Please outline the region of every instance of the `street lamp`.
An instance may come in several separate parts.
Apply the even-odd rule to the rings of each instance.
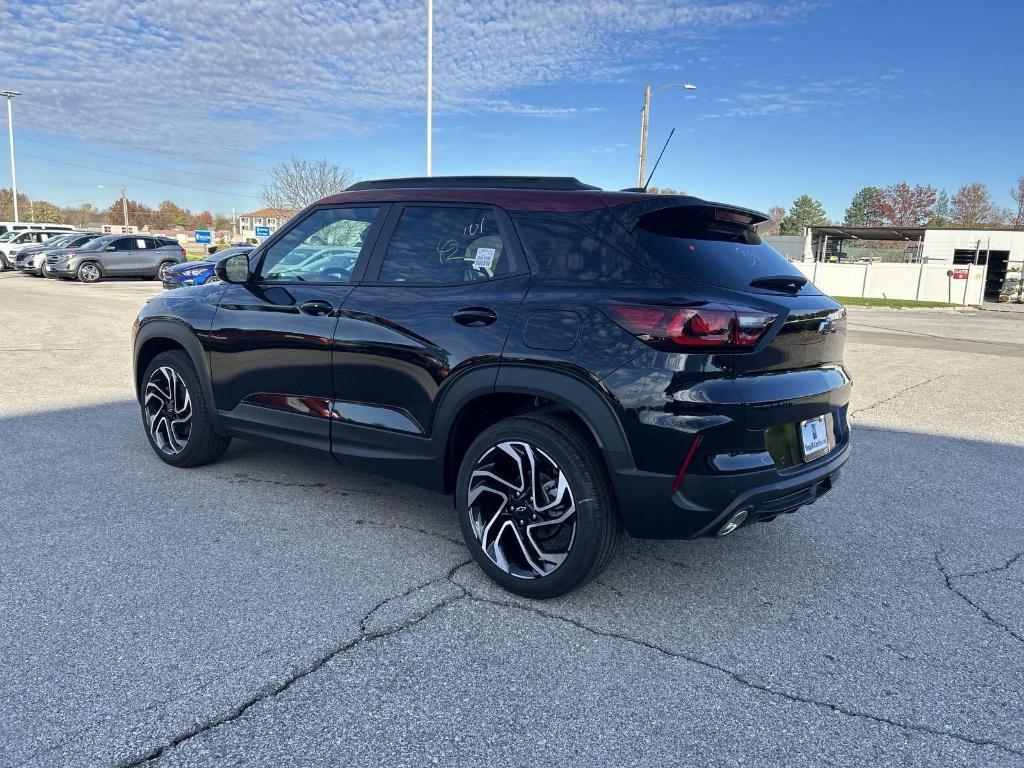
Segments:
[[[645,179],[647,154],[648,131],[652,91],[650,83],[645,85],[644,102],[642,109],[641,137],[637,187],[642,189],[645,185]],[[696,90],[697,86],[692,83],[686,82],[684,83],[672,83],[661,86],[653,91],[657,93],[668,88],[679,87],[688,90]]]
[[[12,103],[14,97],[22,95],[20,92],[10,90],[0,91],[0,95],[7,97],[8,124],[9,130],[9,144],[11,167],[13,209],[14,222],[18,222],[19,218],[17,192],[14,144],[13,121]]]
[[[427,99],[426,108],[426,176],[430,177],[432,173],[432,108],[433,50],[433,0],[427,0],[427,57],[426,66],[427,72],[426,95]]]

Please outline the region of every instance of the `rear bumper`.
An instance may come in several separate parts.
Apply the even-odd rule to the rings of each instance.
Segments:
[[[736,513],[744,509],[747,513],[746,523],[774,518],[778,514],[790,512],[813,502],[832,489],[850,455],[850,447],[847,441],[826,455],[803,466],[786,470],[771,469],[718,475],[687,475],[679,490],[672,492],[675,476],[630,470],[612,470],[613,483],[627,530],[634,538],[684,539],[712,536]]]

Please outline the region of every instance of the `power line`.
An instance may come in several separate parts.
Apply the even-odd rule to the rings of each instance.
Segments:
[[[62,149],[78,153],[91,155],[120,162],[135,164],[172,172],[194,175],[221,181],[225,180],[224,176],[219,176],[160,165],[138,160],[134,160],[92,151],[77,148],[27,137],[19,137],[19,141],[26,141]],[[240,179],[227,179],[241,183],[248,183]]]
[[[242,193],[235,193],[198,187],[151,178],[132,175],[86,165],[36,155],[19,151],[17,156],[31,158],[48,162],[89,170],[118,178],[128,178],[168,186],[178,187],[213,194],[237,197],[246,197],[254,199],[260,199],[258,195]]]
[[[180,159],[187,159],[208,164],[213,164],[243,170],[266,174],[270,172],[264,169],[230,163],[175,151],[169,151],[131,143],[108,138],[101,139],[97,138],[81,137],[83,141],[113,144],[128,147],[147,154],[157,154]],[[31,125],[53,133],[61,133],[56,127],[28,119],[19,118],[19,123]]]

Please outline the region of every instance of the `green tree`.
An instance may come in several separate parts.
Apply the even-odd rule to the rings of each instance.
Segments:
[[[0,190],[0,220],[9,221],[14,219],[13,210],[12,193],[10,188],[4,188]],[[26,221],[29,217],[30,201],[27,195],[20,193],[18,195],[19,218]]]
[[[949,225],[951,221],[951,207],[949,193],[944,189],[938,191],[930,220],[928,222],[928,227],[944,227]]]
[[[28,210],[34,221],[52,223],[66,223],[64,211],[57,206],[45,200],[36,200],[31,202]]]
[[[878,224],[877,213],[881,191],[876,187],[864,187],[855,194],[850,205],[845,211],[844,224],[853,227],[864,227]]]
[[[822,204],[817,200],[808,195],[801,195],[792,204],[787,214],[782,220],[780,227],[781,235],[803,235],[805,227],[828,224],[828,219]]]

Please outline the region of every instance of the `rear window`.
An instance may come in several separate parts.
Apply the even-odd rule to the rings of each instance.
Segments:
[[[803,277],[802,273],[781,254],[762,240],[752,228],[716,217],[716,208],[687,206],[664,209],[647,214],[639,220],[635,232],[640,247],[666,271],[688,279],[734,289],[751,290],[751,280],[774,276],[790,276]],[[809,282],[802,292],[814,291]]]

